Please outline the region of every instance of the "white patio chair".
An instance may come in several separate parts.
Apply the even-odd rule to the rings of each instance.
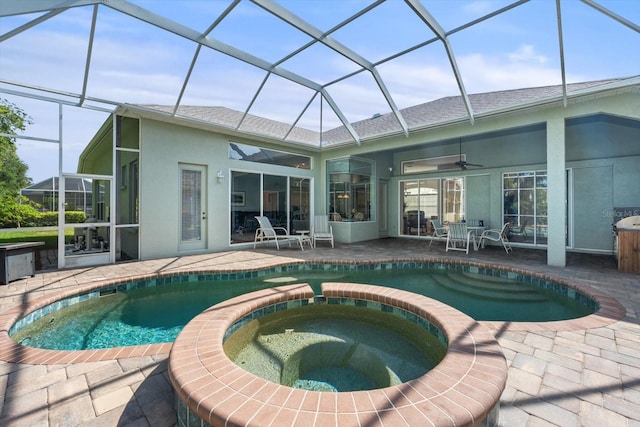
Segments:
[[[267,242],[274,241],[279,251],[279,241],[287,241],[290,247],[293,240],[299,243],[301,250],[304,250],[303,243],[306,242],[312,247],[311,237],[303,235],[289,235],[286,229],[282,227],[273,227],[269,219],[265,216],[257,216],[255,217],[260,226],[256,229],[254,241],[254,250],[258,242]],[[284,234],[278,234],[277,230],[281,230]]]
[[[474,249],[476,244],[474,237],[476,232],[467,229],[467,225],[464,223],[449,223],[449,229],[447,234],[446,251],[453,250],[465,251],[468,255],[470,243],[474,242]]]
[[[433,228],[433,232],[430,241],[429,245],[430,247],[434,240],[441,240],[445,241],[448,233],[446,228],[442,226],[440,220],[437,220],[433,219],[435,220],[430,220],[431,223]]]
[[[510,223],[508,222],[503,225],[502,229],[490,229],[483,231],[480,237],[480,246],[484,248],[485,246],[485,240],[489,240],[497,242],[501,242],[506,252],[509,253],[512,249],[508,238]]]
[[[328,216],[324,215],[318,215],[314,217],[314,226],[312,230],[312,234],[313,246],[316,247],[317,241],[330,241],[333,249],[334,245],[334,239],[332,231],[332,227],[329,223]]]

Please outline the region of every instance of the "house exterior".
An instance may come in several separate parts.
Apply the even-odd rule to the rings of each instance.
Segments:
[[[58,177],[51,177],[29,186],[21,190],[20,193],[36,204],[41,212],[54,211],[58,211],[58,204],[59,190],[60,186]],[[67,178],[65,184],[65,200],[69,210],[83,211],[89,217],[92,213],[92,204],[91,199],[92,195],[91,186],[91,181],[79,178]]]
[[[100,257],[86,258],[67,250],[63,266],[133,259],[146,259],[252,247],[257,215],[265,215],[291,233],[307,229],[314,214],[329,214],[337,242],[349,243],[387,237],[426,239],[433,234],[429,220],[482,222],[487,228],[499,228],[506,222],[511,222],[513,246],[547,249],[549,265],[564,265],[567,250],[611,254],[613,213],[615,208],[640,206],[640,77],[633,77],[567,85],[566,94],[561,85],[469,95],[476,116],[471,124],[462,97],[444,98],[400,111],[409,132],[397,131],[397,115],[385,113],[350,125],[361,138],[355,142],[348,128],[340,127],[320,134],[220,107],[180,107],[174,115],[172,107],[122,104],[102,126],[79,158],[78,175],[91,177],[95,185],[107,189],[103,196],[93,198],[95,217],[93,242],[103,241]]]

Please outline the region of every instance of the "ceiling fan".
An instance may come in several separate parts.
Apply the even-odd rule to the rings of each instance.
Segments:
[[[470,163],[463,159],[462,150],[462,142],[460,137],[459,142],[459,160],[454,163],[443,165],[440,166],[444,169],[448,169],[456,167],[460,168],[462,170],[467,170],[469,166],[474,167],[483,167],[483,165]]]

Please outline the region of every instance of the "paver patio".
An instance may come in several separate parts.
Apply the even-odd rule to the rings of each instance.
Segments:
[[[445,253],[442,245],[429,246],[424,241],[404,239],[383,239],[378,241],[301,251],[295,248],[242,250],[85,268],[40,272],[33,278],[22,279],[0,287],[0,314],[37,297],[101,280],[166,271],[207,268],[229,269],[267,266],[284,261],[304,259],[343,260],[436,257],[482,261],[544,273],[586,284],[615,297],[626,309],[625,317],[606,326],[588,329],[554,330],[537,329],[525,332],[506,325],[494,331],[509,364],[507,386],[501,398],[500,426],[611,426],[640,427],[640,327],[638,319],[640,308],[640,274],[618,273],[612,257],[568,253],[567,268],[547,267],[544,252],[517,248],[508,256],[501,248],[493,247],[467,254]],[[85,363],[31,365],[0,362],[0,425],[5,426],[171,426],[175,425],[174,394],[167,376],[167,354]]]

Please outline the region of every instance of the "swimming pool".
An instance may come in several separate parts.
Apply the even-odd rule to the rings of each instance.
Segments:
[[[97,349],[173,341],[185,324],[204,309],[232,297],[256,290],[283,284],[307,282],[317,293],[321,282],[355,282],[394,287],[438,299],[479,320],[528,321],[543,321],[576,318],[593,313],[597,308],[596,302],[576,290],[553,281],[525,274],[466,265],[434,263],[401,262],[397,263],[347,264],[296,264],[255,271],[212,274],[186,274],[120,283],[55,302],[20,319],[11,329],[10,334],[14,340],[30,347],[64,350]]]

